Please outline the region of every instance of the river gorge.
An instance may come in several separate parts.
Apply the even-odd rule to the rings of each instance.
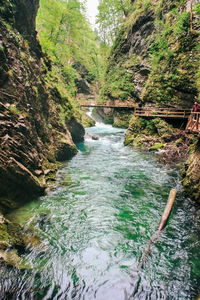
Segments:
[[[199,286],[200,276],[200,257],[199,253],[200,237],[199,230],[200,212],[191,201],[183,196],[179,179],[179,170],[172,168],[167,168],[156,160],[155,154],[135,150],[123,145],[125,130],[98,122],[96,126],[87,129],[85,142],[78,144],[79,153],[68,162],[63,164],[57,175],[56,182],[46,195],[8,214],[7,218],[35,231],[41,237],[42,247],[36,247],[26,252],[21,253],[22,260],[27,267],[20,270],[6,266],[2,266],[0,271],[1,283],[1,299],[96,299],[100,300],[145,299],[195,299],[200,292]],[[142,269],[138,268],[138,263],[152,235],[156,230],[171,188],[178,188],[178,193],[173,211],[167,226],[153,247],[151,252]],[[98,136],[98,140],[93,140],[91,136]]]

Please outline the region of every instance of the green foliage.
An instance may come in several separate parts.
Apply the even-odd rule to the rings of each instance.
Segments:
[[[145,12],[150,8],[151,2],[150,0],[146,0],[144,3],[144,7],[143,5],[144,9]]]
[[[98,7],[99,12],[97,18],[97,23],[99,26],[99,35],[101,39],[105,44],[112,45],[116,37],[120,27],[124,20],[124,17],[127,16],[130,10],[131,6],[131,1],[129,0],[101,0]]]
[[[200,3],[196,5],[195,10],[196,14],[200,14]]]
[[[97,36],[92,30],[84,14],[84,5],[78,0],[60,1],[62,0],[40,0],[40,7],[37,18],[37,29],[39,34],[40,42],[44,51],[50,56],[54,63],[55,70],[54,71],[60,79],[64,81],[70,95],[74,96],[76,91],[75,80],[80,76],[79,71],[76,67],[77,65],[81,65],[88,70],[88,76],[95,81],[99,80],[102,72],[101,70],[103,65],[99,47],[97,43]]]
[[[176,25],[174,29],[174,33],[177,37],[178,36],[183,33],[188,31],[190,27],[190,14],[189,12],[185,12],[183,13],[178,15],[178,17],[176,21]]]
[[[119,23],[119,28],[112,47],[106,70],[104,82],[101,91],[101,99],[110,99],[114,100],[118,98],[123,99],[134,98],[135,84],[137,85],[137,78],[140,78],[140,70],[143,65],[148,65],[150,71],[147,75],[141,95],[141,98],[145,101],[169,105],[169,103],[185,105],[192,101],[197,93],[197,88],[200,92],[199,57],[199,44],[198,46],[199,35],[197,31],[198,27],[193,25],[193,31],[190,30],[190,12],[186,11],[186,0],[166,1],[162,0],[158,1],[140,0],[135,0],[128,8],[127,18]],[[154,20],[154,28],[152,33],[150,33],[146,39],[142,39],[142,35],[137,25],[141,19],[142,29],[145,24],[144,18],[151,13]],[[134,35],[135,29],[140,34],[143,45],[143,53],[140,54],[132,45],[131,35]],[[200,14],[200,3],[195,6],[193,4],[193,13]],[[104,6],[104,12],[111,15],[111,11]],[[193,18],[193,23],[198,22],[198,18]],[[141,41],[136,35],[136,43]],[[152,126],[149,125],[149,130],[153,130]],[[108,3],[109,1],[101,1],[101,3]],[[135,55],[134,60],[130,57]]]
[[[101,91],[100,96],[102,100],[105,100],[108,96],[108,98],[126,100],[134,93],[134,86],[132,80],[132,72],[128,72],[126,68],[126,65],[118,65],[113,67],[109,65],[109,70],[107,70],[106,78],[108,79],[103,85]]]

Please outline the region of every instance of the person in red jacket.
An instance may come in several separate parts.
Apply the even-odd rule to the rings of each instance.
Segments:
[[[192,112],[197,113],[199,113],[200,111],[200,104],[199,104],[196,102],[195,101],[193,108],[192,107]],[[194,114],[194,118],[196,121],[197,117],[197,114]]]
[[[199,104],[196,102],[195,101],[193,108],[192,107],[192,112],[200,112],[200,104]]]

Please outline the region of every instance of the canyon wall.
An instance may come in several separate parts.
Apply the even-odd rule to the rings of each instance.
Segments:
[[[17,0],[11,1],[3,0],[3,4],[0,11],[0,142],[1,146],[0,151],[0,204],[3,210],[11,205],[9,199],[15,200],[15,203],[25,199],[30,199],[38,195],[43,194],[45,189],[53,180],[60,161],[67,160],[77,153],[77,149],[74,142],[83,140],[84,136],[84,128],[77,121],[71,104],[67,97],[62,97],[58,90],[54,85],[54,79],[48,80],[51,75],[51,62],[43,53],[37,38],[37,33],[35,29],[35,20],[39,4],[39,0],[34,1]]]

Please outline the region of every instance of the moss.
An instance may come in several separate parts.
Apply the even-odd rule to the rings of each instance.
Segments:
[[[129,127],[129,123],[132,116],[132,112],[129,112],[129,113],[125,111],[114,111],[114,120],[113,127],[124,128],[125,128],[125,129]]]
[[[150,147],[149,151],[155,151],[160,149],[164,147],[164,144],[160,143],[155,143],[154,145]]]
[[[10,112],[16,115],[21,115],[22,113],[17,107],[17,106],[13,104],[8,107],[8,108]]]
[[[140,142],[141,138],[141,137],[139,134],[138,136],[134,138],[134,146],[138,147],[142,147],[142,143]]]
[[[129,146],[133,144],[134,139],[134,135],[131,133],[133,132],[127,131],[125,136],[124,145],[126,146],[130,145]]]
[[[35,93],[37,98],[38,98],[39,94],[38,89],[36,86],[32,86],[32,90],[33,89]]]
[[[95,126],[95,121],[84,113],[83,114],[81,118],[81,123],[82,123],[85,128],[86,126],[86,128]]]
[[[7,231],[7,227],[6,224],[0,224],[0,249],[4,249],[10,246],[11,246],[11,242],[12,240],[10,236]]]
[[[64,137],[61,137],[59,141],[58,139],[58,149],[55,155],[56,155],[56,160],[60,161],[60,162],[68,160],[72,158],[78,151],[76,147],[72,142],[68,140]]]
[[[196,30],[190,30],[190,12],[186,11],[185,1],[156,1],[151,1],[151,6],[149,6],[149,1],[143,1],[136,0],[132,6],[133,11],[124,22],[112,49],[110,57],[108,60],[107,70],[104,83],[101,90],[101,98],[114,100],[118,97],[125,100],[128,98],[138,99],[138,96],[146,102],[150,102],[169,105],[168,103],[182,105],[189,108],[192,104],[193,100],[198,94],[199,86],[199,56],[200,52],[198,31],[199,27],[196,22],[197,18],[193,18],[194,27]],[[139,38],[140,34],[142,36],[146,20],[144,19],[151,14],[152,16],[152,21],[154,28],[145,39]],[[141,77],[140,71],[142,66],[148,66],[148,73]],[[140,46],[141,42],[141,53],[134,46],[132,39]],[[149,26],[151,26],[148,18]]]

